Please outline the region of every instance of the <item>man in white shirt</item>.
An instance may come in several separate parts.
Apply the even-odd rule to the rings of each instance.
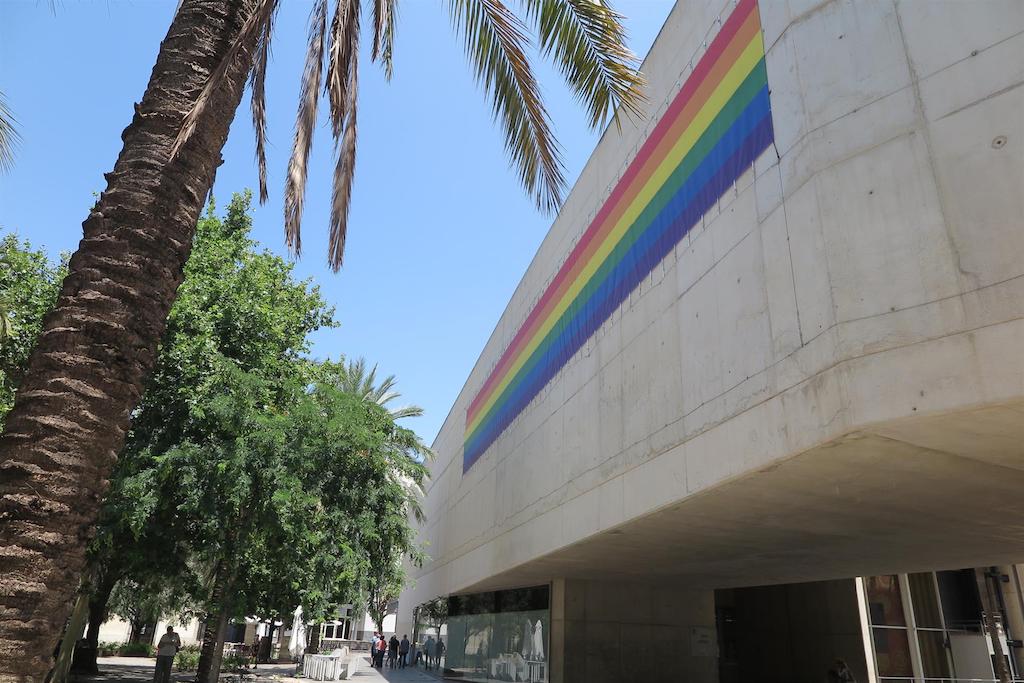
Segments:
[[[172,626],[168,625],[166,633],[160,639],[158,643],[157,650],[156,666],[154,678],[154,683],[171,683],[171,675],[173,660],[181,645],[180,637],[174,631]]]

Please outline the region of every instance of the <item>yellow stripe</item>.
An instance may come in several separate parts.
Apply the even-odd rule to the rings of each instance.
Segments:
[[[721,111],[725,105],[764,55],[761,34],[757,32],[696,116],[639,192],[613,228],[541,326],[513,363],[468,427],[465,433],[472,434],[510,383],[621,239],[626,232]]]

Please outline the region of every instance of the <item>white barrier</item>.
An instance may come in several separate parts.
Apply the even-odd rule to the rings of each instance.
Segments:
[[[303,657],[302,676],[314,680],[331,681],[351,678],[356,667],[355,661],[357,658],[349,656],[349,652],[346,646],[326,655],[316,654],[305,654]]]

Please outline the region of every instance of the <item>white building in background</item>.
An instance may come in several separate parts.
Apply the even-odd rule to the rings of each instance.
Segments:
[[[644,62],[648,100],[643,117],[608,127],[497,324],[436,440],[419,539],[431,554],[401,598],[398,630],[412,630],[416,605],[450,595],[448,666],[468,680],[508,679],[510,669],[549,683],[708,683],[740,670],[763,683],[780,671],[796,671],[785,683],[824,681],[833,655],[860,662],[858,681],[921,680],[935,671],[961,681],[979,641],[978,623],[1002,609],[998,600],[975,602],[971,629],[954,623],[958,609],[932,610],[939,598],[969,601],[961,567],[997,567],[1000,583],[1024,552],[1024,357],[1024,3],[891,0],[679,0]],[[759,642],[786,642],[791,669],[765,665]],[[523,619],[547,625],[543,658],[526,648]],[[938,639],[960,653],[945,665],[933,648]],[[785,630],[787,604],[807,621]],[[745,636],[760,628],[772,641]]]
[[[343,644],[368,643],[377,629],[371,616],[367,613],[360,615],[352,615],[352,605],[343,605],[336,619],[321,623],[306,625],[307,629],[319,631],[320,649],[332,649]],[[164,619],[154,624],[144,625],[136,636],[135,641],[155,645],[170,624],[181,637],[183,646],[200,644],[203,636],[203,623],[196,619],[179,620],[173,619]],[[225,644],[229,648],[252,644],[255,640],[271,633],[269,622],[255,618],[248,618],[243,621],[233,622],[227,628]],[[101,643],[127,643],[132,637],[131,623],[113,616],[101,625],[98,638]],[[277,622],[271,636],[273,657],[288,658],[287,651],[292,638],[292,624],[287,622]],[[395,633],[396,615],[394,611],[385,616],[383,624],[385,636],[389,637]],[[311,633],[307,630],[307,638]]]
[[[136,636],[136,641],[155,645],[161,635],[165,632],[168,625],[172,625],[181,638],[183,646],[201,643],[202,633],[202,623],[195,619],[190,619],[183,622],[175,620],[161,620],[155,624],[146,624]],[[132,628],[130,623],[116,617],[111,617],[100,626],[98,637],[100,643],[126,643],[131,640]]]

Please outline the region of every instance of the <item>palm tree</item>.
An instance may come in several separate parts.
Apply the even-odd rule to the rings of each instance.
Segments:
[[[329,376],[329,381],[342,392],[355,395],[384,407],[402,395],[396,390],[397,380],[394,375],[389,375],[378,383],[376,378],[377,366],[368,369],[365,357],[354,360],[342,361],[337,364],[331,363],[321,366]],[[394,409],[388,408],[390,414],[393,419],[422,416],[423,410],[420,406],[410,405]]]
[[[267,196],[265,168],[265,76],[278,0],[181,0],[160,50],[146,90],[122,136],[123,148],[100,196],[83,224],[84,236],[70,263],[56,307],[47,317],[0,443],[0,682],[41,680],[50,666],[52,647],[66,618],[84,563],[84,551],[113,465],[150,369],[190,250],[198,216],[221,160],[221,151],[248,80],[251,84],[261,200]],[[615,109],[638,110],[641,84],[617,14],[599,0],[522,0],[523,18],[497,0],[450,0],[451,16],[504,133],[507,151],[526,189],[543,209],[556,208],[565,184],[559,152],[529,59],[530,29],[535,30],[541,52],[554,60],[596,127]],[[355,159],[358,58],[361,22],[360,0],[337,0],[329,23],[327,0],[313,0],[306,66],[302,79],[293,149],[285,187],[286,242],[298,253],[308,154],[311,147],[321,85],[325,87],[337,160],[331,213],[329,263],[341,266]],[[395,37],[396,0],[372,0],[372,56],[390,74]]]
[[[368,370],[365,357],[353,360],[321,363],[318,369],[323,381],[333,386],[340,391],[357,396],[387,409],[393,420],[422,416],[424,412],[422,406],[408,405],[389,409],[388,404],[401,397],[401,393],[396,390],[397,378],[391,374],[378,383],[376,378],[377,364]],[[391,440],[394,448],[420,461],[433,459],[435,453],[422,440],[417,433],[396,423],[396,429]],[[410,512],[420,521],[424,520],[419,501],[424,493],[420,484],[395,472],[396,479],[409,494]]]

